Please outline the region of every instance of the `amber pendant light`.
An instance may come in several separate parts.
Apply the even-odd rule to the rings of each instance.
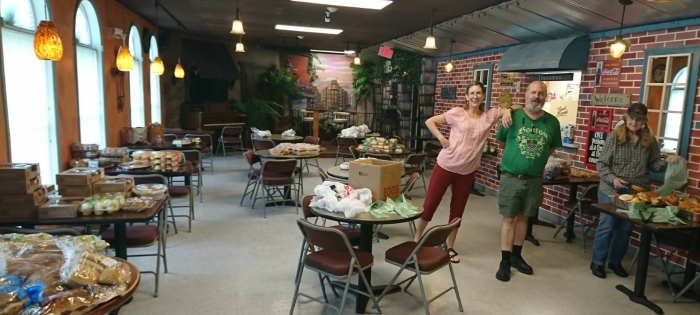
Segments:
[[[151,65],[151,72],[156,75],[162,75],[164,72],[164,64],[162,60],[159,56],[156,56],[152,62]],[[158,6],[159,4],[156,0],[155,4],[156,12],[156,25],[157,27],[159,23],[158,14]]]
[[[445,64],[444,69],[446,73],[449,73],[453,71],[454,67],[454,65],[451,58],[452,49],[453,45],[456,41],[452,39],[450,41],[450,50],[449,59],[447,63]]]
[[[630,44],[622,38],[622,31],[625,13],[626,6],[631,4],[634,2],[631,0],[619,0],[619,3],[623,5],[623,11],[621,20],[620,25],[619,34],[615,38],[609,45],[610,53],[613,58],[621,58],[626,51]]]
[[[236,13],[236,17],[234,20],[232,24],[232,29],[230,33],[236,35],[245,35],[245,33],[243,27],[243,23],[240,18],[239,5],[238,1],[237,4]]]
[[[59,61],[62,57],[63,51],[62,42],[52,21],[48,21],[48,11],[46,4],[45,6],[46,16],[47,20],[41,20],[35,32],[34,41],[34,51],[38,59],[44,60]]]

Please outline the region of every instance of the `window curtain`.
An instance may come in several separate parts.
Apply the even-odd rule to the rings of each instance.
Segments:
[[[40,163],[42,182],[47,184],[55,182],[55,176],[59,170],[56,120],[54,104],[53,81],[50,70],[52,65],[50,62],[38,60],[33,52],[33,34],[23,33],[2,27],[2,46],[4,57],[3,69],[5,78],[7,116],[11,155],[12,162],[19,163]]]
[[[134,127],[145,127],[145,112],[143,84],[143,77],[142,62],[135,58],[133,69],[129,72],[130,94],[131,126]],[[139,53],[132,50],[132,54]]]
[[[151,123],[162,123],[161,101],[160,84],[160,76],[152,73],[150,74],[151,104]]]
[[[101,93],[98,63],[99,61],[97,51],[92,48],[76,46],[77,56],[78,88],[80,129],[81,143],[98,144],[102,148],[106,147],[104,109]]]

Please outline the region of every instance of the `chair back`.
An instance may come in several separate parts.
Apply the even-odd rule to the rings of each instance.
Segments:
[[[196,150],[181,150],[180,152],[182,153],[186,161],[190,161],[191,162],[195,161],[199,163],[201,166],[202,154],[200,151]]]
[[[339,137],[338,138],[338,145],[342,147],[357,146],[357,142],[355,138]]]
[[[171,141],[176,140],[180,138],[175,134],[164,134],[163,136],[163,140],[167,142],[173,142]]]
[[[297,165],[297,161],[293,159],[281,159],[277,160],[268,160],[264,162],[262,167],[261,174],[276,174],[293,173]]]
[[[307,219],[311,217],[316,217],[316,216],[313,212],[312,214],[310,207],[310,203],[314,196],[312,195],[307,195],[303,197],[302,202],[302,208],[303,212],[302,213],[304,218]]]
[[[438,156],[438,154],[442,148],[442,146],[438,143],[435,142],[437,141],[430,141],[425,144],[424,151],[427,155],[429,157],[433,158]]]
[[[239,137],[242,135],[243,131],[243,126],[227,126],[222,129],[221,137]]]
[[[397,141],[398,144],[402,144],[403,145],[404,143],[402,139],[402,138],[397,135],[395,135],[391,138],[398,140]]]
[[[349,147],[349,150],[353,156],[353,158],[358,159],[360,158],[360,153],[356,146],[353,145]]]
[[[157,174],[147,174],[145,175],[129,175],[129,177],[133,177],[134,179],[134,185],[145,184],[162,184],[168,186],[168,182],[167,178],[161,175]]]
[[[404,162],[404,164],[409,165],[422,165],[424,162],[427,156],[427,154],[423,153],[416,153],[408,156]]]
[[[435,247],[443,245],[446,241],[450,233],[460,224],[461,220],[460,218],[455,218],[449,224],[435,226],[428,230],[421,238],[419,242],[417,247],[423,246],[430,247]]]
[[[391,156],[387,154],[371,153],[365,153],[364,156],[366,158],[373,158],[382,160],[391,161],[393,160]]]
[[[598,191],[599,185],[589,185],[584,191],[580,199],[582,201],[589,201],[594,202],[594,203],[598,201]]]
[[[303,143],[309,144],[318,145],[320,141],[320,138],[312,136],[306,136],[303,141]]]
[[[401,194],[404,194],[411,191],[415,183],[419,177],[421,175],[418,173],[414,173],[410,175],[410,176],[407,180],[401,192]]]
[[[328,179],[328,175],[326,173],[322,168],[318,167],[317,169],[317,173],[318,173],[322,181],[323,182],[327,180]]]
[[[267,150],[271,149],[275,147],[274,143],[272,140],[256,138],[253,138],[252,141],[255,150]]]
[[[343,233],[336,229],[319,226],[309,222],[306,220],[300,218],[296,220],[299,227],[307,242],[312,245],[322,248],[329,251],[349,251],[352,253],[350,242]]]
[[[261,161],[260,157],[254,154],[254,150],[248,150],[242,154],[244,155],[244,156],[246,160],[251,167],[252,168],[254,164],[261,162]]]

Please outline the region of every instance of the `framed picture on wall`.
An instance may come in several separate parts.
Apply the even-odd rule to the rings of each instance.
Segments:
[[[588,129],[586,137],[585,159],[584,164],[588,167],[595,167],[606,140],[613,126],[613,108],[598,108],[594,107],[589,110]]]

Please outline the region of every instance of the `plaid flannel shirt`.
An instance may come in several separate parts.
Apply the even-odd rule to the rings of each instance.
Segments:
[[[635,143],[628,141],[622,145],[618,145],[617,139],[613,131],[608,136],[597,163],[597,170],[601,178],[599,189],[607,195],[612,195],[617,193],[612,181],[617,177],[631,184],[643,187],[648,190],[650,186],[650,171],[657,172],[661,172],[665,171],[667,163],[660,155],[660,146],[654,137],[652,144],[646,152],[641,145],[641,139]]]

